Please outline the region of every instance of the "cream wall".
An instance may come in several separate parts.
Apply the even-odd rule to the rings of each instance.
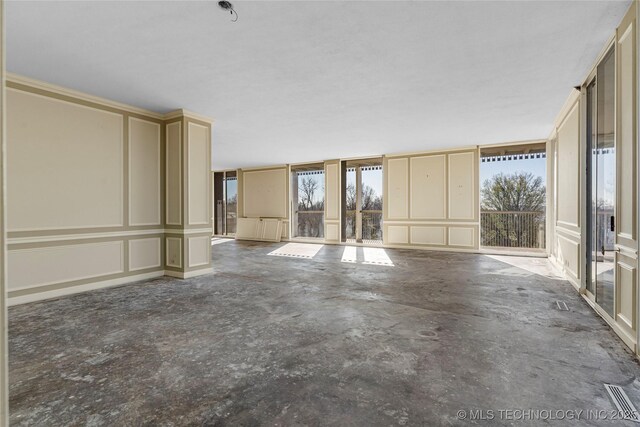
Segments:
[[[479,160],[477,148],[452,151],[385,156],[383,161],[384,181],[384,211],[383,234],[384,244],[388,246],[440,249],[466,251],[477,251],[479,247]]]
[[[211,123],[181,112],[167,117],[15,76],[10,76],[7,85],[7,156],[10,160],[7,172],[8,289],[10,302],[14,304],[169,274],[185,277],[211,270],[209,240],[211,232],[210,191],[209,185]],[[179,260],[172,264],[166,249],[170,237],[179,240]]]
[[[207,273],[212,271],[211,252],[211,237],[213,233],[212,218],[212,192],[210,176],[211,164],[211,123],[184,110],[166,117],[165,123],[166,175],[166,188],[165,199],[167,220],[164,242],[166,250],[164,259],[165,265],[165,274],[176,277],[185,278]]]
[[[238,170],[238,217],[255,218],[282,218],[282,238],[286,240],[289,236],[290,203],[289,198],[290,175],[288,165],[269,168],[244,169]]]
[[[573,92],[560,116],[551,139],[552,143],[555,148],[555,176],[554,185],[555,200],[554,204],[555,228],[552,253],[560,268],[578,289],[581,285],[584,266],[583,255],[582,218],[584,214],[582,204],[584,189],[583,169],[586,151],[581,132],[583,128],[581,117],[582,113],[581,97],[578,91]]]
[[[616,240],[615,267],[616,287],[613,320],[620,330],[618,332],[632,349],[635,345],[637,353],[638,331],[638,289],[639,285],[638,280],[638,200],[637,173],[638,157],[637,120],[637,100],[636,96],[638,81],[637,61],[638,47],[636,37],[637,27],[636,2],[634,2],[616,32],[616,155],[617,189],[616,202]]]

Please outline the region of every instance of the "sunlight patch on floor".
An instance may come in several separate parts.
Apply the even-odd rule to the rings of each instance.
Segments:
[[[345,246],[342,257],[341,262],[350,263],[358,263],[370,265],[395,266],[383,248],[360,247],[350,246]]]
[[[275,250],[268,254],[272,256],[278,256],[298,258],[307,259],[312,259],[319,251],[323,246],[319,244],[293,243],[288,243],[283,246]]]
[[[357,261],[356,247],[352,246],[346,246],[343,253],[342,257],[341,262],[352,263],[356,263]]]
[[[529,274],[537,274],[551,279],[560,280],[565,280],[563,276],[554,268],[550,261],[546,258],[523,257],[511,256],[487,255],[488,257],[510,265],[515,268],[507,268],[503,270],[505,275],[518,276],[526,275],[525,270]],[[500,273],[498,270],[496,273]]]
[[[364,255],[364,259],[363,264],[381,265],[390,266],[394,265],[384,249],[382,248],[373,248],[365,247],[363,249]]]
[[[234,240],[235,239],[227,238],[212,238],[211,241],[211,245],[215,245],[224,243],[229,242]]]

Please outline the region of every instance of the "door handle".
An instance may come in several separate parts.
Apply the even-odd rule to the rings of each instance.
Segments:
[[[612,215],[610,218],[610,231],[615,231],[615,216]]]

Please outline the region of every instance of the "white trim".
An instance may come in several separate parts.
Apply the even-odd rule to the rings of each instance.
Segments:
[[[180,117],[191,118],[212,124],[216,121],[213,118],[200,114],[184,109],[178,109],[163,115],[162,118],[164,120],[169,120]]]
[[[159,113],[144,109],[106,99],[52,84],[18,75],[13,73],[6,73],[6,83],[13,83],[25,85],[37,89],[53,92],[60,95],[72,97],[86,101],[103,105],[109,107],[143,115],[162,120],[166,116]]]
[[[166,229],[163,231],[167,234],[186,235],[199,234],[208,233],[212,235],[213,235],[213,228],[200,228],[198,229]]]
[[[618,336],[623,342],[626,345],[636,354],[636,343],[634,338],[630,331],[628,331],[615,322],[616,321],[607,314],[599,305],[590,299],[586,293],[582,293],[581,295],[583,298],[589,305],[608,325]]]
[[[75,240],[95,239],[100,238],[118,238],[134,236],[141,236],[157,234],[163,234],[167,231],[164,229],[152,229],[150,230],[142,230],[122,231],[98,233],[92,233],[72,234],[45,236],[25,237],[11,238],[7,239],[7,244],[11,245],[14,244],[41,243]]]
[[[63,296],[95,290],[121,285],[132,282],[140,281],[160,277],[164,275],[164,271],[160,271],[108,280],[80,285],[67,287],[55,290],[8,298],[8,305],[13,306],[33,302],[55,298]]]

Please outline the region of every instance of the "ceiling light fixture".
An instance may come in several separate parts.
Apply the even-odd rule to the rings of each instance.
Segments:
[[[238,15],[236,11],[234,10],[233,6],[229,1],[223,0],[218,2],[219,7],[230,12],[231,16],[235,14],[235,19],[232,19],[232,22],[236,22],[238,19]]]

